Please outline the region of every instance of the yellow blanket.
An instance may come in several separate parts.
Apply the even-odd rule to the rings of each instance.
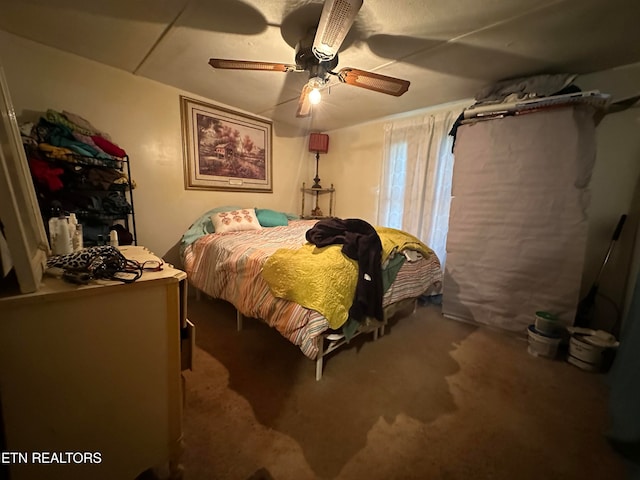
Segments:
[[[336,329],[343,325],[348,318],[348,312],[353,302],[358,276],[358,266],[356,261],[349,258],[341,252],[342,245],[335,245],[319,248],[308,242],[299,249],[280,249],[268,258],[263,267],[262,275],[274,296],[296,302],[306,308],[317,311],[327,318],[331,328]],[[382,262],[391,255],[406,249],[417,250],[427,257],[434,253],[415,237],[399,230],[385,227],[375,227],[382,242]]]
[[[416,237],[403,231],[387,227],[376,226],[375,228],[381,240],[382,246],[382,263],[393,253],[400,252],[405,249],[419,251],[426,258],[435,253]]]

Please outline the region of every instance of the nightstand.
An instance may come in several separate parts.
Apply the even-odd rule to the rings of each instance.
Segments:
[[[332,183],[330,188],[306,188],[303,182],[301,190],[302,195],[301,216],[304,219],[314,219],[329,218],[333,216],[334,198],[335,189]],[[323,196],[327,196],[328,193],[328,216],[320,209],[320,198]],[[305,212],[305,197],[310,196],[312,201],[312,209],[307,215]],[[326,205],[327,201],[323,203]]]

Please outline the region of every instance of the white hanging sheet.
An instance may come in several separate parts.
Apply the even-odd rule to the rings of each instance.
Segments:
[[[592,108],[587,106],[572,106],[460,126],[456,137],[452,195],[443,296],[443,312],[446,316],[523,332],[534,320],[535,311],[542,310],[558,314],[564,323],[572,325],[578,300],[586,245],[587,225],[588,186],[595,159],[595,128]]]

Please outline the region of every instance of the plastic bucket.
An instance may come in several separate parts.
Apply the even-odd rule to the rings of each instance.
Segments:
[[[615,350],[618,344],[612,336],[611,339],[596,335],[587,335],[573,334],[570,339],[567,360],[570,363],[584,370],[591,371],[602,371],[608,368]]]
[[[552,336],[544,335],[536,330],[535,325],[530,325],[528,328],[528,340],[529,344],[528,349],[528,353],[536,357],[555,358],[561,340],[561,336]]]
[[[548,336],[554,336],[561,331],[561,325],[557,316],[548,312],[542,311],[537,311],[535,314],[535,327],[536,331]]]

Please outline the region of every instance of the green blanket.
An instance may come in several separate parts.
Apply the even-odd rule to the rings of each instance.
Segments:
[[[349,309],[353,303],[358,276],[358,266],[355,260],[350,259],[341,252],[342,245],[335,245],[319,248],[312,244],[308,243],[297,249],[279,249],[266,261],[263,267],[262,275],[274,296],[295,302],[309,309],[315,310],[326,317],[332,329],[338,329],[347,321]],[[402,231],[384,227],[375,227],[382,242],[382,261],[404,249],[417,250],[427,257],[434,252],[415,237]]]

